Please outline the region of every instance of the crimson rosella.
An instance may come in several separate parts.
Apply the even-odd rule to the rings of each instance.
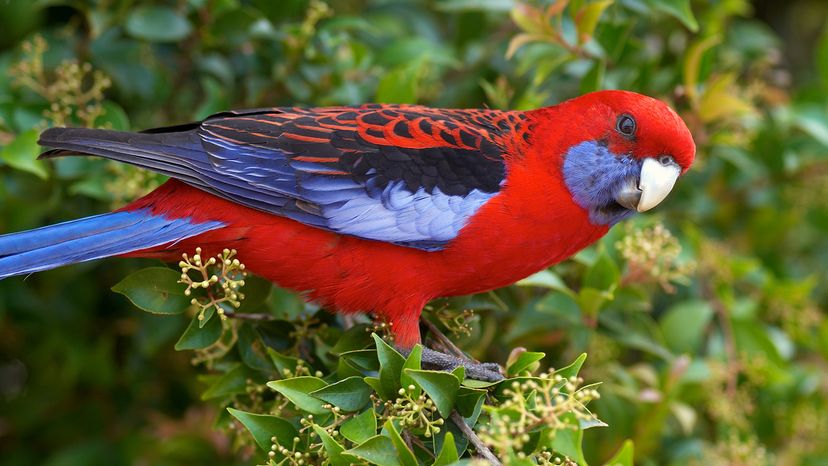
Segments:
[[[420,341],[419,318],[423,306],[433,298],[482,292],[507,285],[565,259],[603,236],[613,225],[637,211],[647,211],[661,202],[693,161],[696,147],[681,117],[659,100],[627,91],[600,91],[534,111],[452,110],[403,105],[374,105],[322,108],[270,108],[222,112],[199,122],[133,133],[99,129],[53,128],[42,133],[40,144],[54,149],[41,155],[46,158],[74,154],[95,155],[139,166],[169,176],[170,181],[118,211],[0,237],[0,279],[108,256],[139,256],[175,260],[198,246],[209,256],[231,246],[250,270],[333,311],[344,313],[369,312],[392,323],[397,345],[406,350]],[[434,365],[456,366],[460,361],[429,351],[427,356]],[[466,364],[473,376],[492,379],[491,367]]]

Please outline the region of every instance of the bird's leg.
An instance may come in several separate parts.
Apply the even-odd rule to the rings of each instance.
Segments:
[[[504,378],[500,366],[495,363],[482,363],[475,361],[467,356],[448,339],[436,326],[426,319],[420,318],[421,322],[428,328],[429,332],[439,345],[443,347],[446,353],[423,347],[421,362],[424,368],[445,371],[451,371],[460,366],[464,367],[466,376],[473,379],[485,381],[498,381]],[[403,346],[398,348],[405,354],[409,354],[410,350]]]
[[[505,379],[501,371],[501,366],[496,363],[482,363],[474,361],[466,357],[462,358],[423,347],[422,351],[421,362],[422,366],[427,369],[437,370],[450,372],[460,366],[464,367],[466,377],[477,380],[493,382]],[[405,357],[411,352],[411,348],[396,347]]]
[[[501,372],[501,367],[496,363],[482,363],[471,360],[467,358],[462,358],[440,352],[424,347],[422,353],[422,365],[426,368],[447,371],[451,371],[459,366],[465,367],[466,377],[477,380],[493,382],[505,379]]]

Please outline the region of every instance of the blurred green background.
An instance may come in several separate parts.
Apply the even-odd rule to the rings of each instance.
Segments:
[[[551,365],[562,365],[586,350],[585,380],[602,382],[602,398],[591,407],[610,427],[588,431],[584,449],[590,462],[605,461],[627,437],[635,441],[637,464],[828,465],[828,290],[825,271],[828,255],[828,3],[823,1],[669,0],[549,1],[487,0],[322,0],[34,1],[0,0],[0,232],[18,231],[108,210],[153,188],[161,178],[103,161],[79,158],[37,163],[36,134],[47,126],[69,124],[134,130],[197,119],[227,108],[288,105],[333,105],[372,102],[418,103],[442,107],[536,108],[597,89],[620,87],[668,100],[685,118],[698,144],[697,162],[668,200],[654,212],[615,228],[601,243],[534,280],[493,294],[452,302],[452,308],[476,308],[473,333],[460,344],[476,355],[502,361],[514,345],[548,353]],[[191,365],[192,354],[172,350],[188,320],[142,313],[109,288],[138,266],[155,265],[152,261],[106,260],[0,281],[0,462],[8,465],[253,464],[262,457],[235,446],[233,434],[211,427],[219,407],[201,400],[203,368]]]

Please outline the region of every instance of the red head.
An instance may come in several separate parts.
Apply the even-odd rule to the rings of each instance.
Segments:
[[[690,167],[695,157],[695,145],[687,127],[675,111],[657,99],[627,91],[598,91],[567,101],[559,105],[530,112],[535,122],[535,145],[542,141],[547,155],[555,161],[574,200],[589,212],[591,221],[596,224],[612,225],[632,212],[648,210],[662,201],[669,193],[678,177]]]

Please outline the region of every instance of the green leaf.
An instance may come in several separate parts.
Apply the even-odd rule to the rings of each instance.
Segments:
[[[647,0],[647,3],[656,10],[670,15],[682,22],[687,28],[693,32],[697,32],[699,28],[698,23],[691,9],[690,0]]]
[[[351,455],[344,454],[344,447],[340,444],[324,429],[314,423],[313,428],[315,432],[319,437],[322,442],[331,465],[334,466],[348,466],[359,460]]]
[[[355,447],[345,451],[345,453],[358,457],[377,465],[382,466],[402,466],[396,453],[393,442],[389,437],[381,435],[377,435],[372,437]]]
[[[247,382],[251,374],[246,370],[244,365],[236,364],[233,368],[227,371],[211,384],[209,388],[201,395],[201,400],[206,400],[225,397],[233,395],[246,394]]]
[[[443,418],[448,418],[450,415],[455,403],[460,385],[460,380],[452,374],[446,372],[421,370],[406,369],[405,371],[428,395],[434,402],[437,407],[440,414]]]
[[[271,289],[273,286],[272,282],[256,275],[250,275],[245,278],[245,284],[242,290],[245,297],[239,308],[233,310],[240,313],[265,311],[262,308],[270,295]]]
[[[285,377],[286,373],[295,374],[299,359],[281,354],[273,349],[268,347],[267,352],[277,370],[280,377]]]
[[[671,307],[664,315],[659,322],[667,346],[677,353],[689,352],[694,353],[700,348],[705,331],[713,316],[713,309],[707,302],[699,300],[680,302]]]
[[[48,176],[45,163],[36,159],[41,151],[41,147],[37,144],[39,131],[36,129],[30,129],[19,134],[10,143],[3,147],[0,153],[0,158],[13,168],[33,174],[42,179],[46,179]]]
[[[634,448],[633,441],[628,439],[623,444],[621,448],[617,451],[615,455],[606,462],[603,466],[634,466]]]
[[[458,412],[463,418],[472,418],[477,410],[481,407],[483,400],[487,394],[486,390],[470,388],[469,387],[461,386],[458,393],[455,405]]]
[[[413,452],[408,447],[395,427],[391,419],[389,419],[385,422],[384,427],[392,441],[397,453],[398,458],[402,466],[418,466],[418,462]]]
[[[578,422],[573,413],[567,413],[560,417],[566,424],[576,428],[561,428],[555,431],[551,444],[553,450],[567,456],[581,465],[586,465],[586,461],[582,450],[583,432],[578,426]]]
[[[606,291],[586,286],[579,289],[577,300],[578,305],[584,315],[594,319],[602,308],[604,304],[613,299],[614,295],[611,291]]]
[[[410,385],[415,385],[415,390],[410,394],[414,397],[420,396],[421,388],[416,385],[409,375],[405,373],[405,369],[421,370],[422,345],[416,344],[412,349],[405,361],[400,377],[401,387],[407,390]]]
[[[169,268],[159,267],[148,267],[140,270],[129,275],[112,287],[112,291],[124,295],[137,307],[144,311],[156,314],[180,314],[186,311],[190,304],[190,298],[184,295],[184,286],[178,283],[181,274]]]
[[[363,379],[367,385],[368,385],[378,394],[384,393],[383,392],[382,384],[380,379],[376,377],[372,377],[368,376]]]
[[[451,432],[447,432],[443,441],[442,447],[433,464],[433,466],[448,466],[459,460],[458,452],[454,440],[454,438]]]
[[[184,350],[192,350],[205,348],[213,344],[221,337],[222,331],[222,326],[221,319],[211,319],[203,328],[199,326],[200,321],[196,315],[191,321],[187,328],[175,345],[175,349],[179,351]]]
[[[129,118],[124,109],[118,104],[112,101],[106,100],[101,105],[105,112],[97,118],[94,123],[94,127],[105,127],[122,131],[128,131],[130,128]]]
[[[545,353],[541,352],[534,352],[524,351],[517,357],[515,361],[509,364],[506,370],[508,376],[520,375],[523,372],[532,372],[537,369],[539,365],[538,362],[545,357]]]
[[[238,329],[238,342],[236,346],[238,350],[239,355],[244,363],[251,368],[262,371],[268,371],[272,370],[273,366],[271,359],[266,355],[267,349],[262,340],[257,333],[253,324],[247,323],[242,323]]]
[[[366,330],[370,327],[366,324],[358,324],[345,331],[330,351],[333,355],[340,355],[348,351],[361,350],[369,346],[372,341],[373,341],[370,335]]]
[[[293,448],[293,438],[299,435],[296,429],[290,422],[276,416],[256,414],[233,409],[228,407],[227,411],[242,423],[253,436],[258,446],[266,451],[270,451],[271,445],[271,438],[276,437],[277,442],[282,446],[286,448]]]
[[[417,67],[409,64],[397,67],[392,70],[386,72],[378,84],[376,94],[376,102],[382,103],[413,104],[417,102]]]
[[[582,353],[578,358],[570,364],[562,368],[556,370],[555,374],[560,376],[566,378],[577,376],[582,366],[586,359],[587,355],[586,353]]]
[[[340,353],[340,358],[348,363],[352,367],[367,372],[379,372],[379,365],[377,351],[370,349],[358,350],[347,351],[341,354]],[[377,392],[381,394],[381,390]]]
[[[578,34],[578,40],[582,43],[589,41],[593,34],[601,16],[606,8],[612,4],[615,0],[599,0],[585,5],[578,10],[575,18],[575,22]]]
[[[586,272],[583,281],[583,286],[593,288],[599,290],[609,290],[614,288],[618,283],[620,276],[619,268],[610,256],[606,252],[602,251],[598,256],[595,261]]]
[[[304,376],[281,380],[268,382],[267,386],[280,393],[291,401],[298,409],[314,414],[324,414],[330,411],[322,408],[323,402],[309,394],[328,385],[324,381],[316,377]]]
[[[313,396],[326,402],[338,407],[343,410],[349,412],[357,411],[369,403],[372,390],[360,377],[353,376],[342,380],[310,393]]]
[[[379,376],[382,386],[382,391],[381,396],[385,399],[394,399],[401,385],[400,378],[405,361],[402,355],[389,345],[380,337],[376,334],[372,334],[376,344],[377,351],[377,355],[380,365]]]
[[[516,283],[519,286],[530,286],[546,288],[562,292],[570,296],[574,297],[574,293],[557,274],[547,269],[548,270],[543,270],[521,280]]]
[[[359,444],[376,435],[377,431],[377,424],[376,415],[372,407],[343,423],[340,429],[342,436],[356,444]]]
[[[129,34],[137,38],[158,42],[173,42],[181,40],[190,34],[191,26],[188,20],[171,8],[158,5],[143,5],[132,10],[126,22],[126,29]]]

